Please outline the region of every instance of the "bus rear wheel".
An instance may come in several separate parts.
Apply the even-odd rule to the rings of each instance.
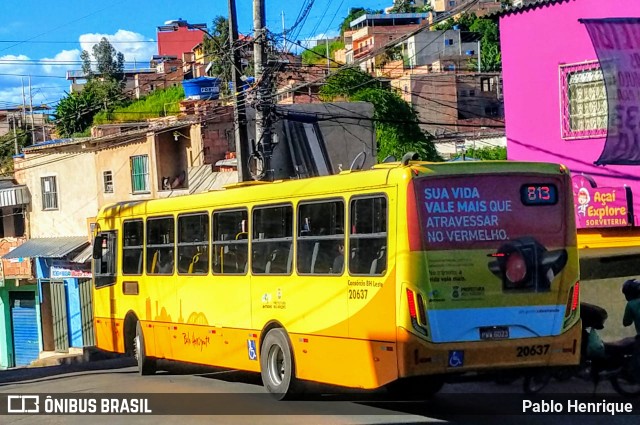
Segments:
[[[156,363],[155,359],[148,358],[146,355],[145,345],[144,340],[144,336],[142,331],[142,327],[139,320],[136,325],[136,334],[134,340],[134,353],[137,363],[138,367],[138,371],[140,375],[150,375],[156,373]]]
[[[294,361],[291,347],[287,336],[284,330],[280,328],[275,328],[268,332],[261,346],[260,357],[261,374],[263,383],[268,392],[272,394],[277,400],[291,399],[296,394],[297,384],[297,380],[295,376]]]

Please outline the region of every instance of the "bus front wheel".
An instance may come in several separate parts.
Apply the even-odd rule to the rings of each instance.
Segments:
[[[134,341],[134,349],[135,357],[137,362],[139,374],[142,375],[150,375],[156,373],[156,364],[155,359],[151,359],[146,356],[146,352],[144,340],[144,336],[142,331],[142,327],[139,320],[136,325],[136,333]]]
[[[261,346],[260,355],[261,377],[262,375],[263,384],[269,393],[279,400],[290,399],[296,392],[297,380],[295,376],[294,364],[294,360],[291,347],[287,336],[284,330],[280,328],[275,328],[268,332]]]

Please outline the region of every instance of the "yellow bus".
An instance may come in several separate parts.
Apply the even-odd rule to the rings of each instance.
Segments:
[[[137,356],[140,374],[154,373],[159,358],[262,373],[265,388],[279,399],[297,394],[306,380],[354,388],[418,389],[424,394],[437,391],[449,374],[576,364],[580,355],[579,274],[570,172],[558,164],[503,162],[429,163],[406,159],[398,162],[375,165],[372,169],[301,180],[241,183],[222,190],[165,199],[125,202],[103,208],[98,215],[94,244],[94,320],[98,348]]]

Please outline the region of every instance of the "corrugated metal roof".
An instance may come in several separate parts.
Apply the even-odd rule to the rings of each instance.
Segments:
[[[17,258],[33,258],[37,257],[48,258],[61,258],[70,253],[89,243],[86,236],[78,236],[74,237],[35,238],[28,240],[24,243],[3,256],[4,259]]]
[[[92,244],[88,244],[85,248],[69,261],[76,263],[84,263],[90,260],[92,256],[93,252],[93,246]]]
[[[567,2],[572,0],[534,0],[534,1],[526,3],[516,6],[508,7],[502,10],[487,14],[483,17],[487,18],[500,17],[529,11],[538,8],[546,6],[552,6],[556,4]]]

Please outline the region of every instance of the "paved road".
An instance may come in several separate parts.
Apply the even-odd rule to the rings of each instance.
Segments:
[[[465,424],[579,424],[639,424],[640,416],[599,416],[595,415],[549,416],[535,415],[503,416],[508,409],[521,410],[522,398],[522,379],[506,385],[497,385],[494,381],[448,384],[434,399],[424,402],[389,401],[385,392],[366,393],[355,391],[344,391],[336,393],[335,389],[317,388],[309,400],[294,402],[275,402],[265,393],[259,375],[232,371],[170,367],[172,372],[140,377],[128,359],[116,359],[77,365],[0,371],[0,394],[39,393],[43,394],[72,393],[79,396],[98,396],[108,393],[128,393],[132,394],[167,393],[176,394],[182,408],[194,405],[188,401],[192,394],[211,394],[210,408],[219,409],[231,415],[202,416],[190,415],[198,406],[180,415],[156,416],[27,416],[17,415],[0,417],[0,425],[64,425],[109,425],[130,424],[134,425],[241,424],[388,424],[445,422]],[[609,311],[609,318],[603,335],[608,341],[631,333],[620,325],[624,299],[620,291],[621,283],[630,276],[640,276],[640,261],[621,260],[602,262],[596,259],[583,266],[582,296],[583,300],[605,306]],[[563,399],[560,394],[590,395],[593,390],[592,384],[583,381],[572,380],[568,382],[552,382],[543,392],[542,397],[547,401]],[[611,386],[605,382],[598,387],[597,395],[592,401],[615,400]],[[167,399],[167,406],[176,405],[171,399]],[[640,414],[640,401],[636,412]]]
[[[521,379],[506,385],[499,385],[492,382],[478,382],[449,384],[434,398],[426,402],[393,401],[383,392],[366,393],[359,391],[344,391],[310,395],[306,401],[276,402],[263,392],[259,375],[234,371],[171,367],[172,372],[162,372],[152,376],[141,377],[128,359],[116,359],[80,365],[6,371],[0,373],[0,394],[38,393],[43,394],[72,393],[78,396],[90,397],[112,393],[128,393],[133,396],[154,393],[171,393],[184,402],[206,394],[211,404],[229,415],[207,416],[188,415],[189,411],[167,416],[30,416],[16,415],[0,417],[0,424],[29,425],[33,424],[60,425],[80,425],[151,424],[155,425],[196,424],[329,424],[388,424],[446,422],[465,424],[555,424],[580,423],[637,424],[639,416],[544,416],[538,415],[498,416],[510,407],[521,408]],[[547,387],[543,396],[546,401],[558,399],[561,393],[590,394],[593,386],[582,381],[574,380],[566,383],[553,382]],[[598,387],[598,397],[592,400],[615,399],[608,382]],[[168,396],[166,403],[171,405],[173,396]],[[327,391],[325,387],[314,390]]]

